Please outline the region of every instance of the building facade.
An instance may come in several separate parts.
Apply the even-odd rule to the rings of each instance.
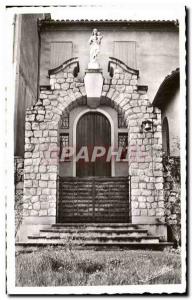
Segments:
[[[37,101],[27,108],[25,114],[25,131],[23,176],[19,178],[17,184],[23,180],[23,195],[21,203],[20,224],[17,235],[18,241],[27,241],[27,236],[56,223],[127,223],[138,224],[150,229],[153,234],[159,234],[165,242],[174,235],[169,236],[167,227],[177,223],[167,221],[174,220],[173,211],[168,209],[170,202],[166,189],[164,161],[165,157],[176,156],[179,162],[179,147],[180,141],[177,117],[180,98],[178,92],[173,94],[173,84],[179,92],[179,81],[177,77],[179,61],[178,23],[172,22],[123,21],[119,22],[104,21],[100,22],[82,21],[56,21],[46,17],[38,21],[39,40],[38,65]],[[95,27],[102,36],[99,57],[99,65],[90,65],[90,46],[88,42],[95,35],[91,33]],[[177,70],[168,78],[165,84],[164,79],[173,70]],[[167,190],[173,189],[170,185]]]

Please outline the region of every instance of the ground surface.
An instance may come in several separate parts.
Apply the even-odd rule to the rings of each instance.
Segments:
[[[16,255],[16,286],[53,286],[105,285],[119,285],[142,284],[175,284],[180,283],[181,277],[181,260],[179,254],[166,251],[159,252],[155,251],[124,250],[110,251],[78,250],[73,250],[58,248],[56,249],[49,248],[27,253],[18,252]]]

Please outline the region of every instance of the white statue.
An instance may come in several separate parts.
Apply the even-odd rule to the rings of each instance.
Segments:
[[[97,29],[93,29],[93,30],[92,34],[89,40],[90,50],[90,61],[88,65],[88,68],[91,69],[97,69],[99,68],[99,64],[97,60],[100,51],[100,47],[101,41],[103,37],[100,32],[99,33]]]

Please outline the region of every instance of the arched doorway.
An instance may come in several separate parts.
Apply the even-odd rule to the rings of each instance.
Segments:
[[[107,154],[109,149],[111,145],[111,126],[109,120],[104,115],[99,112],[88,112],[82,116],[79,120],[77,124],[76,133],[76,151],[77,155],[76,170],[76,177],[97,176],[111,176],[111,160],[107,161]],[[78,157],[78,153],[81,154]]]
[[[162,144],[163,152],[165,156],[169,156],[170,151],[169,138],[169,126],[167,117],[164,117],[162,125]]]

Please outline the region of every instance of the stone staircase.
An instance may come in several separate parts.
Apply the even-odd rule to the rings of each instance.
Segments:
[[[122,223],[118,224],[112,223],[92,223],[88,224],[78,223],[59,223],[51,226],[49,228],[40,230],[38,234],[30,235],[28,237],[28,241],[25,243],[17,243],[16,246],[22,246],[20,247],[31,246],[45,246],[49,245],[56,246],[62,246],[66,245],[79,249],[122,249],[120,248],[129,249],[141,249],[162,250],[166,247],[171,247],[172,243],[162,241],[160,236],[154,236],[150,235],[147,229],[140,227],[142,226],[126,223]]]

